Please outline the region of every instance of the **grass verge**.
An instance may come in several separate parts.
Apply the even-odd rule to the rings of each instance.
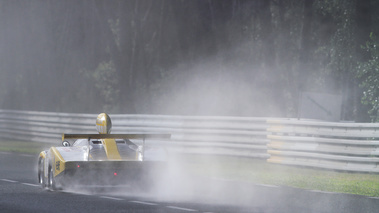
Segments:
[[[38,155],[41,151],[45,150],[54,145],[55,144],[41,143],[33,142],[19,141],[1,140],[0,143],[0,151],[9,152],[18,152],[22,153],[33,154]]]
[[[211,177],[228,179],[240,181],[246,181],[260,184],[264,184],[295,187],[304,189],[343,193],[347,193],[375,197],[379,197],[379,174],[360,173],[344,172],[311,168],[288,166],[276,164],[268,163],[264,160],[258,159],[217,156],[205,156],[197,157],[191,156],[190,169],[199,174]]]

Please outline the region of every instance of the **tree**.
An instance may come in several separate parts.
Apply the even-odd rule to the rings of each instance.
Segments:
[[[367,42],[365,46],[361,47],[369,54],[369,60],[359,63],[357,67],[357,76],[361,81],[360,85],[364,90],[362,99],[362,103],[371,107],[368,112],[371,117],[371,121],[378,122],[379,120],[379,45],[379,41],[371,32],[370,37],[371,41]]]

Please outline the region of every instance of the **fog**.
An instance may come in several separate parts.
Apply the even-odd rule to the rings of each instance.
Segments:
[[[262,193],[269,193],[269,190],[264,190],[256,189],[254,184],[250,183],[217,178],[194,173],[192,167],[189,162],[189,158],[183,160],[183,157],[175,157],[171,156],[164,169],[155,169],[150,166],[150,171],[149,182],[142,182],[140,177],[136,179],[129,179],[123,184],[111,186],[115,184],[111,179],[102,175],[89,173],[89,177],[94,177],[105,180],[105,184],[101,185],[94,183],[88,178],[85,185],[72,181],[64,189],[65,192],[81,194],[133,198],[147,202],[163,203],[161,202],[175,203],[186,202],[210,205],[233,206],[240,210],[246,208],[260,208],[266,212],[271,212],[272,209],[278,209],[278,206],[270,206],[270,200]],[[217,167],[207,168],[216,173],[218,169],[222,167],[217,162],[213,162]],[[281,193],[274,192],[272,196],[282,197]]]
[[[297,117],[300,93],[306,91],[339,95],[343,97],[342,120],[363,120],[366,109],[359,102],[361,92],[351,73],[354,69],[351,56],[345,55],[346,48],[334,43],[335,39],[351,41],[337,33],[342,30],[347,31],[351,28],[338,28],[341,20],[326,13],[339,8],[321,2],[311,4],[295,1],[284,2],[253,0],[179,2],[170,0],[152,1],[96,1],[92,0],[76,1],[0,1],[0,80],[0,108],[11,109],[84,113],[96,113],[103,111],[110,113],[125,113],[199,115]],[[356,42],[350,44],[357,47],[368,37],[363,33],[370,28],[361,24],[352,29],[358,30]],[[346,4],[343,9],[347,11],[355,9]],[[341,75],[341,70],[347,71]]]
[[[361,102],[363,92],[356,71],[358,62],[369,59],[369,55],[359,47],[369,40],[370,32],[378,32],[377,23],[378,5],[367,13],[367,1],[339,1],[213,0],[178,1],[174,0],[82,0],[22,1],[0,0],[0,109],[79,113],[140,114],[151,114],[203,116],[298,117],[301,92],[325,93],[341,96],[341,120],[358,121],[368,121],[367,108]],[[149,193],[133,192],[133,196],[153,197],[162,200],[186,200],[249,205],[250,199],[258,199],[265,207],[271,194],[262,196],[239,185],[240,193],[236,193],[228,182],[212,181],[189,173],[179,159],[171,159],[167,173],[158,179],[156,187]],[[130,191],[122,189],[115,194],[130,195]]]
[[[254,73],[248,73],[253,68],[246,64],[237,68],[231,63],[229,64],[220,59],[214,58],[190,67],[178,67],[177,70],[180,74],[168,78],[159,82],[164,85],[164,90],[154,96],[153,103],[156,107],[152,109],[154,113],[169,114],[194,115],[212,115],[216,116],[225,115],[252,116],[262,116],[266,115],[275,116],[280,116],[284,110],[275,105],[274,94],[270,97],[266,95],[273,92],[263,85],[265,76],[261,70]]]

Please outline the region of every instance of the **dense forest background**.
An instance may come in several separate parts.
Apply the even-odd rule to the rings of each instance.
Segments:
[[[255,116],[296,117],[298,112],[299,93],[305,91],[342,95],[342,109],[341,120],[376,121],[379,107],[379,50],[377,46],[379,39],[379,2],[374,0],[147,0],[55,0],[36,0],[30,1],[0,0],[0,108],[9,109],[88,113],[126,113],[200,115]]]

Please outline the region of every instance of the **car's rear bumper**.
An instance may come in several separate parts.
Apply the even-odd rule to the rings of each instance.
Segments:
[[[66,167],[64,171],[55,177],[57,184],[62,186],[79,185],[116,185],[152,182],[157,177],[165,173],[166,163],[164,162],[153,162],[131,161],[88,161],[84,162],[66,162]]]

